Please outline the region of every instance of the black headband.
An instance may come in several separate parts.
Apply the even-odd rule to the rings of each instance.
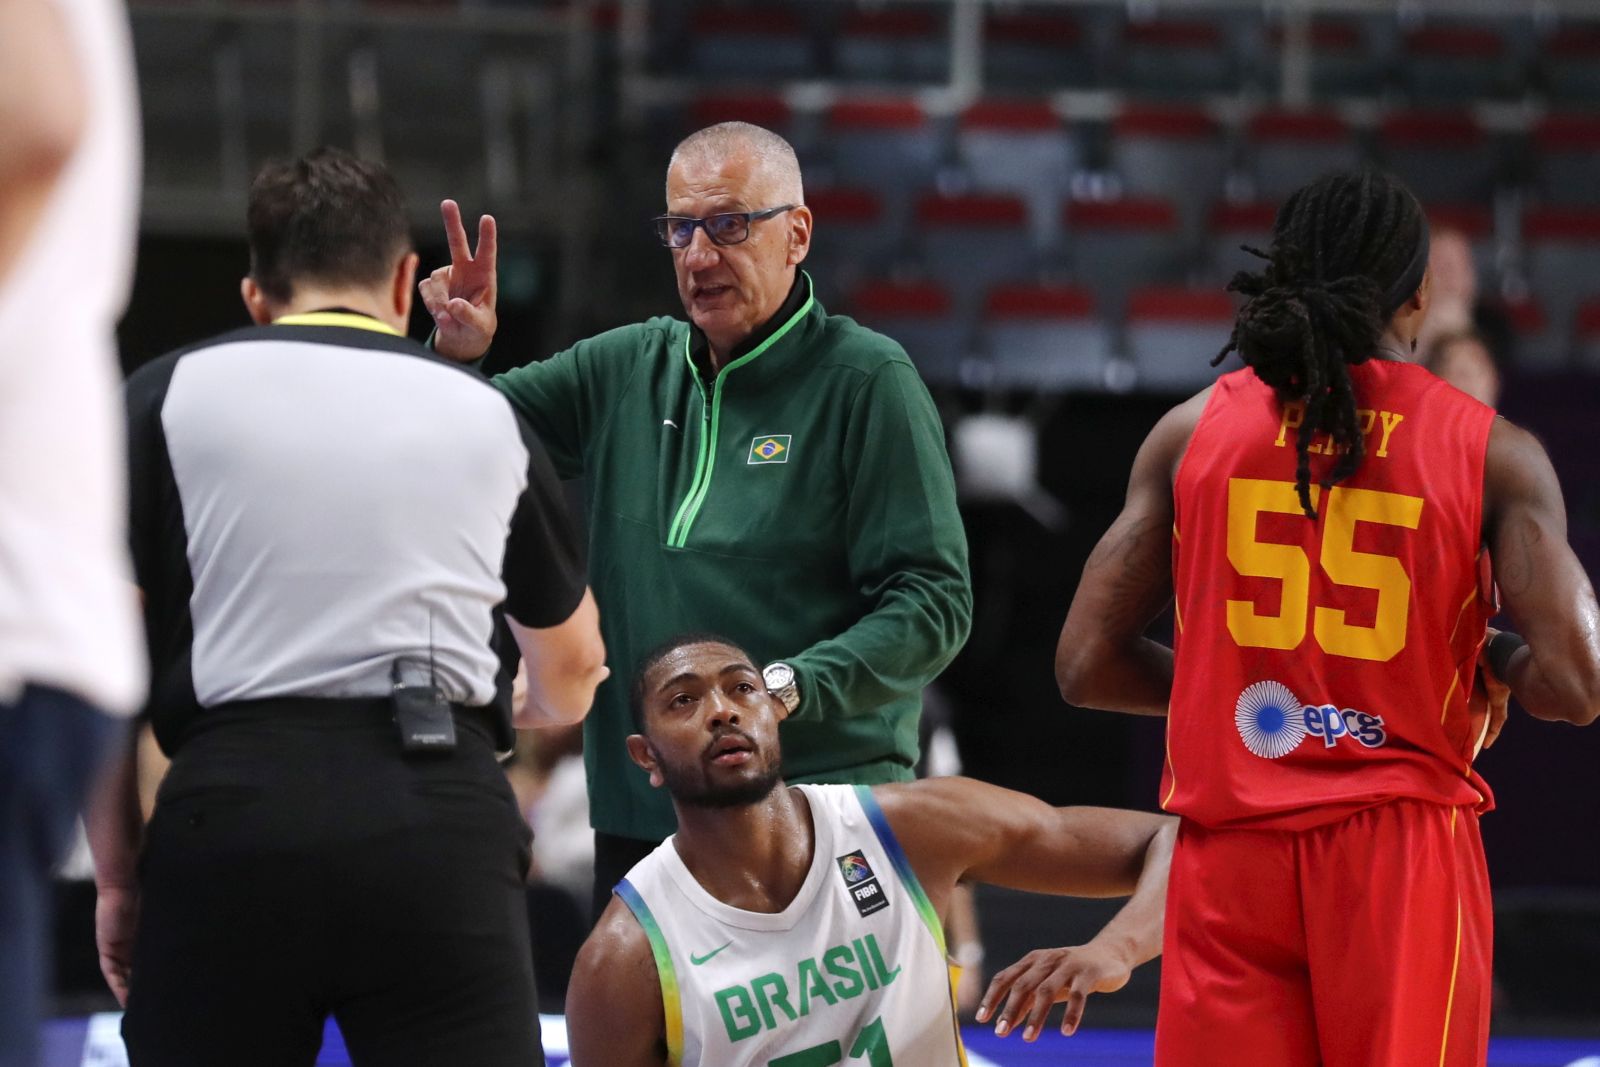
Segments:
[[[1430,229],[1425,215],[1419,210],[1418,217],[1419,231],[1416,248],[1411,259],[1401,273],[1384,292],[1382,300],[1382,314],[1387,321],[1420,287],[1428,265],[1430,250]]]

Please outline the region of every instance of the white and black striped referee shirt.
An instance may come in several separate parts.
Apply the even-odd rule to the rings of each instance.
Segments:
[[[164,749],[174,751],[191,716],[229,702],[288,697],[382,697],[391,691],[393,666],[432,663],[447,700],[485,706],[508,693],[504,668],[516,661],[496,640],[498,610],[529,627],[549,627],[569,618],[586,586],[583,551],[548,456],[503,395],[471,370],[452,365],[373,319],[347,312],[315,312],[229,333],[161,358],[136,371],[128,383],[131,539],[136,577],[144,592],[152,678],[151,713]]]

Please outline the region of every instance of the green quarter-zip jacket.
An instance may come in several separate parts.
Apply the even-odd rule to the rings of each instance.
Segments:
[[[940,421],[925,387],[899,344],[844,317],[827,315],[802,273],[795,293],[754,346],[705,381],[690,356],[699,331],[666,316],[613,330],[493,380],[539,433],[562,478],[586,477],[591,577],[613,674],[600,688],[584,729],[592,825],[603,833],[662,840],[676,825],[669,799],[630,761],[624,741],[633,728],[628,702],[633,671],[648,650],[686,631],[718,632],[743,645],[759,664],[781,658],[795,667],[803,703],[782,728],[785,777],[792,781],[877,783],[910,778],[916,758],[921,689],[947,665],[967,638],[972,611],[966,544]]]

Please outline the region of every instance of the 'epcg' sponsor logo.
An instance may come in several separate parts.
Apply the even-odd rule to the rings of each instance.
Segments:
[[[1308,735],[1322,740],[1326,748],[1334,748],[1341,738],[1348,738],[1366,748],[1376,748],[1386,743],[1387,736],[1383,717],[1331,704],[1305,705],[1283,684],[1269,680],[1253,684],[1242,692],[1236,704],[1235,722],[1245,747],[1254,754],[1267,759],[1278,759],[1297,748]]]

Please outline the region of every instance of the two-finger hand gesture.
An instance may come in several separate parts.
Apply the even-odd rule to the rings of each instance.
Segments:
[[[1075,1033],[1082,1019],[1088,994],[1115,991],[1127,984],[1132,968],[1114,952],[1092,945],[1034,950],[1014,964],[994,975],[977,1013],[977,1022],[985,1023],[998,1015],[994,1033],[1005,1038],[1022,1023],[1026,1042],[1036,1040],[1054,1003],[1066,1003],[1060,1030],[1065,1035]]]
[[[480,218],[476,252],[470,248],[459,207],[454,200],[442,201],[441,208],[451,259],[450,265],[436,270],[419,284],[419,293],[436,326],[434,350],[449,359],[461,362],[470,362],[479,358],[487,351],[497,328],[496,302],[497,298],[497,230],[494,218],[488,214]]]

